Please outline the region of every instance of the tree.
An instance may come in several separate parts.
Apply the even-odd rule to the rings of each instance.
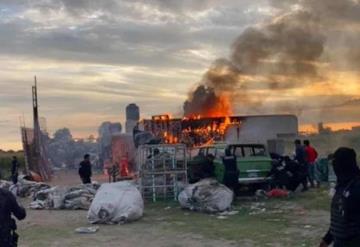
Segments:
[[[72,140],[72,136],[70,130],[67,128],[62,128],[64,129],[60,129],[55,132],[54,136],[54,140],[59,141],[70,142]]]

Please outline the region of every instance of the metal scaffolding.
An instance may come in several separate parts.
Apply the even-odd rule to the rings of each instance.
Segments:
[[[160,199],[164,200],[168,199],[172,199],[176,200],[182,186],[187,185],[187,157],[186,146],[182,144],[163,144],[159,145],[144,145],[139,147],[138,151],[137,162],[139,174],[139,185],[143,198],[150,199],[155,202]]]
[[[32,85],[32,95],[33,117],[33,122],[34,126],[33,129],[29,128],[26,128],[24,119],[22,119],[21,124],[21,133],[24,153],[25,155],[25,167],[26,173],[35,172],[40,176],[43,181],[48,181],[51,179],[52,173],[50,165],[47,156],[47,152],[44,139],[44,135],[40,128],[39,119],[38,104],[37,83],[36,76],[34,79],[35,82],[33,87]]]

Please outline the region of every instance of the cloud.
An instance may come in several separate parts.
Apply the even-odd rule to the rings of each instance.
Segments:
[[[236,113],[248,113],[265,111],[272,112],[283,111],[274,103],[283,102],[311,112],[311,116],[301,117],[306,122],[320,113],[296,102],[304,100],[315,101],[331,91],[350,97],[342,100],[356,98],[360,95],[359,80],[355,73],[358,69],[360,53],[358,43],[359,37],[358,3],[354,1],[327,1],[323,0],[275,1],[270,5],[268,0],[253,1],[217,0],[182,1],[172,0],[109,0],[105,1],[89,0],[0,0],[0,103],[0,113],[4,118],[0,134],[10,143],[18,143],[18,117],[24,112],[29,123],[31,122],[31,92],[32,78],[36,74],[39,80],[40,112],[48,118],[50,129],[66,124],[83,134],[95,131],[101,120],[121,121],[127,103],[137,102],[146,116],[163,112],[180,112],[182,103],[189,89],[202,78],[203,74],[216,58],[228,58],[236,61],[235,65],[250,67],[254,65],[251,61],[232,54],[248,56],[251,49],[267,53],[270,46],[277,51],[256,61],[256,68],[267,68],[267,70],[248,70],[242,75],[243,83],[236,87],[236,97],[241,98],[247,91],[255,100],[236,105]],[[309,27],[312,32],[300,32],[295,23],[276,24],[275,17],[281,16],[277,23],[283,23],[287,16],[295,11],[305,11],[313,13],[321,20],[319,29],[317,25]],[[241,42],[248,39],[266,26],[273,26],[265,34],[267,42],[252,44]],[[339,115],[347,119],[358,116],[353,111],[357,106],[338,107]],[[301,71],[306,75],[318,75],[315,82],[302,81],[303,77],[293,81],[295,73]],[[306,63],[288,63],[294,56],[301,57]],[[323,71],[334,71],[330,81],[326,81]],[[314,57],[309,57],[310,47],[317,47]],[[286,76],[278,76],[279,68],[285,68]],[[283,34],[277,41],[273,37],[275,32]],[[306,19],[303,23],[312,24],[311,19]],[[285,36],[293,37],[289,43]],[[82,129],[81,124],[85,122],[87,126]],[[273,57],[277,62],[271,64]]]
[[[221,49],[235,37],[238,31],[259,15],[259,13],[245,14],[246,9],[252,7],[251,1],[245,1],[240,4],[235,4],[230,1],[180,1],[105,1],[83,0],[42,1],[38,0],[9,5],[3,4],[6,8],[13,8],[3,16],[5,21],[0,21],[1,42],[0,53],[2,54],[33,57],[32,56],[62,60],[80,61],[91,63],[122,64],[129,64],[159,67],[170,66],[191,68],[201,64],[193,60],[180,55],[188,51],[199,50],[203,48]],[[235,12],[231,7],[225,5],[225,2],[237,7],[237,14],[227,15],[228,12]],[[209,13],[196,17],[192,14],[200,11],[209,11]],[[221,23],[221,16],[228,18],[226,23]],[[245,15],[237,15],[243,11]],[[232,18],[234,22],[230,26]]]

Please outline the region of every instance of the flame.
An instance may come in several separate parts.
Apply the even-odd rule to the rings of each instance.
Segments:
[[[170,125],[163,126],[159,133],[159,135],[163,142],[168,144],[185,143],[190,146],[195,146],[207,144],[216,141],[224,141],[224,137],[229,126],[233,124],[241,124],[230,118],[232,111],[230,98],[225,94],[218,97],[218,101],[216,105],[211,107],[201,114],[186,116],[181,120],[188,123],[190,127],[181,130],[181,133],[177,132],[173,133],[169,127]],[[171,116],[168,114],[164,115],[153,116],[153,121],[167,121],[171,122]],[[194,121],[195,124],[190,123]],[[205,122],[202,122],[203,118]],[[209,123],[206,125],[203,123]]]
[[[125,177],[129,175],[129,163],[127,155],[123,157],[122,156],[120,163],[121,161],[120,166],[120,175],[121,177]]]
[[[173,135],[167,131],[163,132],[162,138],[164,143],[170,144],[174,144],[179,143],[179,141],[178,137],[177,137]]]
[[[231,102],[229,96],[225,94],[223,94],[219,96],[217,104],[213,107],[211,108],[205,113],[206,117],[218,117],[229,116],[233,115]]]
[[[163,134],[163,138],[165,143],[172,144],[178,143],[180,142],[188,144],[190,146],[199,146],[203,145],[210,144],[216,141],[223,141],[227,130],[231,125],[239,125],[240,123],[234,120],[229,117],[225,117],[223,121],[219,123],[216,118],[212,123],[198,127],[189,127],[183,130],[180,137],[174,136],[166,130]],[[192,118],[185,121],[199,121],[199,119]],[[209,120],[209,118],[206,119]]]
[[[223,93],[216,98],[216,103],[208,106],[210,108],[206,108],[201,110],[201,114],[196,114],[188,115],[183,118],[183,120],[196,119],[208,118],[215,117],[220,117],[229,116],[233,115],[232,106],[231,100],[229,95],[225,93]]]
[[[211,123],[207,125],[201,125],[201,121],[194,125],[200,127],[189,127],[183,130],[182,133],[183,141],[191,146],[199,146],[204,145],[218,141],[223,141],[227,130],[231,125],[238,125],[241,123],[236,120],[232,120],[229,116],[224,118],[220,121],[219,118],[214,118],[212,121],[212,118],[207,118],[203,120],[207,121],[211,121]],[[183,121],[193,121],[195,122],[199,120],[195,118],[191,118]]]

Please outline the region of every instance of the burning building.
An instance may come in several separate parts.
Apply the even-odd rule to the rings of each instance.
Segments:
[[[273,140],[285,138],[295,138],[298,134],[298,118],[294,115],[270,115],[248,116],[211,117],[202,118],[201,116],[187,118],[172,118],[168,115],[159,115],[147,120],[142,120],[139,125],[140,130],[151,132],[156,138],[160,138],[163,143],[184,143],[190,146],[197,146],[215,142],[240,143],[259,143],[266,144],[269,140]]]

